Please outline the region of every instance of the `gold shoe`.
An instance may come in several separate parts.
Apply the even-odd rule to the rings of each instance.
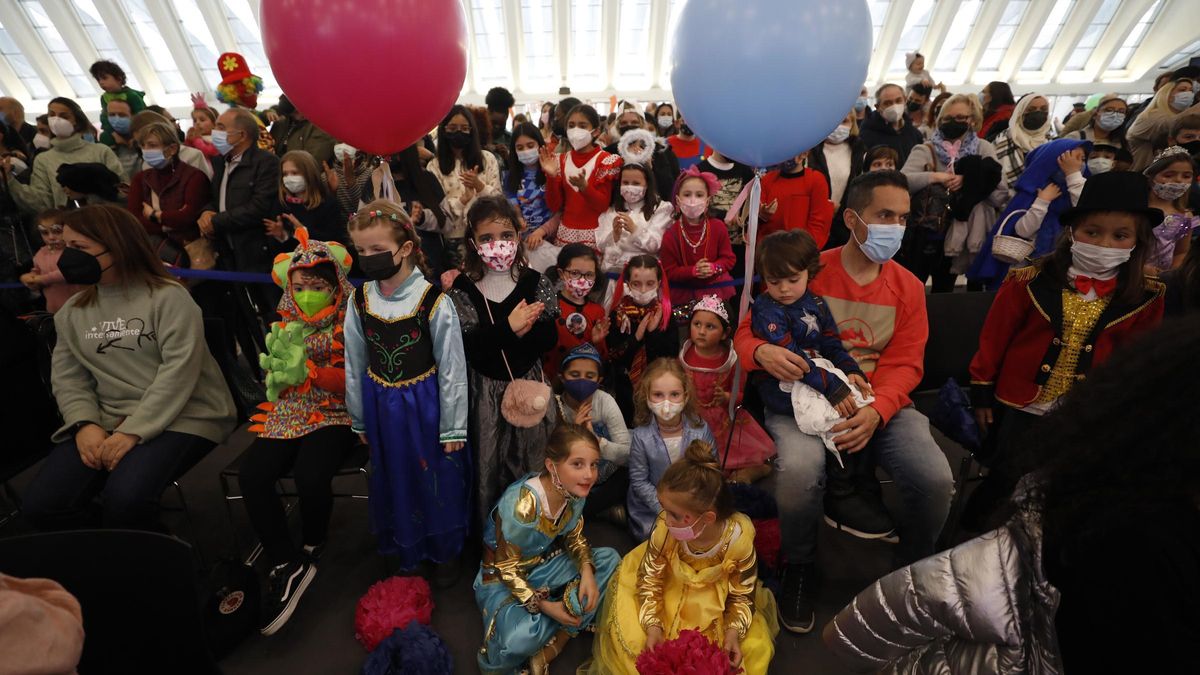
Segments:
[[[549,665],[561,652],[570,636],[564,631],[559,631],[543,648],[530,659],[529,668],[531,675],[547,675],[549,672]]]

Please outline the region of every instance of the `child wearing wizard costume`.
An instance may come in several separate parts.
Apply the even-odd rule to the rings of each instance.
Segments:
[[[268,597],[263,612],[262,634],[271,635],[286,623],[315,574],[317,551],[324,545],[332,507],[331,479],[355,441],[345,400],[345,378],[342,327],[348,301],[354,291],[345,274],[352,261],[347,250],[339,243],[310,240],[306,228],[297,228],[295,236],[299,244],[294,252],[277,255],[272,271],[273,280],[285,290],[277,308],[282,320],[274,324],[267,338],[268,353],[259,358],[266,375],[268,402],[260,405],[250,430],[259,433],[242,458],[238,478],[245,508],[271,567]],[[286,513],[274,486],[279,478],[291,471],[301,498],[302,548],[296,546],[289,532]]]
[[[369,443],[371,460],[370,505],[372,525],[382,554],[398,556],[401,569],[413,569],[425,559],[440,563],[456,560],[470,524],[472,462],[470,453],[463,450],[467,434],[467,373],[460,326],[454,304],[426,280],[419,237],[407,214],[390,201],[376,200],[354,215],[349,224],[350,235],[359,254],[359,265],[370,281],[356,291],[345,321],[347,403],[355,431]]]
[[[228,52],[218,56],[218,69],[222,76],[222,82],[215,88],[218,101],[234,107],[242,107],[248,109],[253,115],[259,127],[258,148],[274,152],[274,139],[268,131],[260,113],[256,110],[259,94],[263,89],[262,78],[251,73],[244,57],[240,54]]]

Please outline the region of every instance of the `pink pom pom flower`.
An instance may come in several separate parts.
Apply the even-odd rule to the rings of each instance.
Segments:
[[[422,577],[392,577],[372,585],[358,602],[355,615],[355,637],[368,652],[372,651],[397,628],[404,628],[413,620],[429,626],[434,605],[428,583]]]
[[[726,653],[716,644],[694,629],[682,630],[677,638],[665,641],[651,650],[645,650],[639,656],[635,665],[640,675],[736,675],[742,672],[741,668],[733,668]]]

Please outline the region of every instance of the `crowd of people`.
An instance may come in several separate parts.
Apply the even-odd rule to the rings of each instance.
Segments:
[[[390,156],[376,157],[329,136],[286,99],[258,111],[261,83],[238,54],[222,54],[218,110],[197,94],[188,129],[127,85],[120,65],[101,60],[90,71],[103,91],[99,129],[75,100],[57,96],[31,126],[19,101],[0,98],[0,226],[11,232],[4,311],[54,314],[52,389],[63,422],[24,496],[23,513],[34,526],[156,529],[161,491],[247,420],[255,437],[239,465],[243,503],[269,563],[262,632],[269,636],[287,624],[316,575],[328,537],[334,472],[358,443],[370,447],[370,525],[381,553],[443,585],[470,567],[485,629],[478,661],[483,673],[544,672],[569,638],[594,629],[592,673],[634,673],[640,653],[697,628],[748,673],[767,673],[779,629],[805,634],[816,626],[818,528],[823,519],[856,536],[894,542],[894,569],[825,627],[825,641],[852,666],[904,672],[1056,672],[1129,662],[1151,644],[1182,652],[1200,629],[1190,601],[1200,600],[1200,468],[1182,391],[1197,339],[1195,320],[1159,330],[1163,319],[1200,309],[1200,252],[1191,244],[1200,214],[1200,116],[1194,68],[1165,74],[1142,104],[1111,95],[1057,123],[1046,96],[993,81],[980,92],[948,92],[912,53],[906,82],[863,92],[824,141],[763,173],[759,208],[746,203],[756,171],[706,145],[671,102],[621,103],[606,116],[574,97],[542,104],[539,119],[513,114],[514,96],[493,88],[482,107],[454,105],[429,136]],[[910,397],[922,379],[929,326],[925,293],[954,291],[965,276],[967,292],[996,291],[970,370],[971,406],[990,472],[970,497],[963,523],[984,537],[938,552],[955,485],[948,460]],[[778,505],[783,573],[775,594],[758,579],[754,523],[734,507],[732,483],[765,485]],[[260,375],[265,399],[242,421],[205,328],[221,326],[216,343]],[[584,517],[624,526],[637,546],[627,555],[588,545]],[[296,541],[275,485],[286,472],[296,477],[302,530]],[[733,301],[749,264],[757,277],[745,312]],[[875,468],[895,480],[896,509],[883,504]],[[224,281],[226,272],[269,274],[273,284]],[[1113,414],[1130,408],[1146,423],[1118,423]],[[1088,644],[1107,635],[1105,665]],[[1126,616],[1139,616],[1134,634],[1118,632]]]

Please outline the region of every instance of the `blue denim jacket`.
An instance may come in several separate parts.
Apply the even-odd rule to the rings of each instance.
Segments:
[[[662,508],[657,497],[657,484],[671,463],[666,446],[660,434],[657,420],[653,419],[649,424],[634,428],[631,432],[632,439],[629,460],[630,483],[627,502],[628,518],[632,534],[639,541],[646,541]],[[694,440],[701,440],[715,446],[715,441],[706,423],[698,419],[700,426],[695,426],[690,422],[685,422],[681,444],[681,454]]]

